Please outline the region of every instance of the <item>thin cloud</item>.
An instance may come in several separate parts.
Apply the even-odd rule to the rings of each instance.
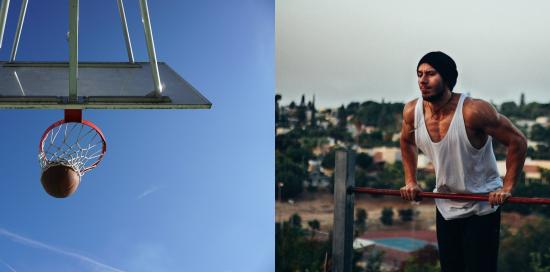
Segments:
[[[392,102],[405,102],[420,96],[415,71],[419,59],[428,52],[440,50],[450,55],[456,62],[459,74],[455,92],[470,92],[472,97],[492,100],[499,104],[506,101],[518,101],[521,92],[525,93],[527,101],[539,101],[545,103],[550,99],[550,79],[546,73],[550,64],[547,51],[550,40],[548,33],[550,1],[538,0],[526,5],[519,1],[499,1],[498,12],[494,12],[494,1],[439,1],[435,0],[399,1],[399,8],[395,8],[395,1],[370,1],[350,0],[342,1],[320,0],[294,0],[290,1],[277,1],[276,10],[275,68],[276,92],[282,95],[281,105],[287,105],[292,101],[299,102],[302,94],[306,95],[306,102],[315,97],[317,108],[328,107],[334,108],[353,101],[360,102],[368,100]],[[426,11],[426,6],[433,10],[446,10],[429,16],[418,16]],[[513,67],[527,67],[530,69],[513,69]]]
[[[85,256],[72,252],[60,249],[50,245],[28,238],[22,236],[11,232],[0,227],[0,235],[7,237],[13,241],[30,247],[36,248],[43,249],[59,254],[74,258],[84,262],[86,262],[95,266],[98,268],[107,269],[110,271],[123,272],[123,270],[118,269]]]
[[[1,263],[5,266],[11,271],[13,272],[17,272],[14,268],[1,259],[0,258],[0,263]]]
[[[155,192],[160,189],[160,187],[154,186],[145,191],[137,197],[138,200],[143,198]]]

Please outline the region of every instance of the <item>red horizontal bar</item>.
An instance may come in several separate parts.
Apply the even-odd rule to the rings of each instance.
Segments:
[[[420,197],[431,198],[453,199],[462,200],[488,201],[488,194],[470,194],[448,193],[421,192],[418,196]],[[376,195],[386,195],[401,196],[399,190],[385,189],[379,189],[363,187],[354,187],[352,191],[358,193],[364,193]],[[550,204],[550,199],[546,198],[522,197],[510,197],[505,201],[508,203],[535,204]]]

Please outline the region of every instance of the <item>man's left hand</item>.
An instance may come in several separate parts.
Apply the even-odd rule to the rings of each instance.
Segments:
[[[489,203],[492,205],[501,205],[512,195],[510,191],[502,189],[500,189],[493,192],[489,193]]]

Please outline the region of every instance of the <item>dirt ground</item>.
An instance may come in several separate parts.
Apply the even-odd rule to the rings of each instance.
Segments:
[[[366,195],[355,195],[355,209],[362,208],[366,210],[368,214],[367,224],[369,230],[409,230],[413,229],[422,230],[435,230],[435,204],[433,199],[426,199],[418,204],[414,204],[404,201],[397,197],[386,196],[381,198],[376,198]],[[281,203],[277,201],[275,217],[276,222],[288,220],[292,214],[298,213],[302,219],[302,226],[307,229],[308,221],[316,219],[320,222],[320,228],[322,232],[327,232],[332,229],[333,221],[333,196],[328,192],[319,192],[317,193],[304,193],[297,199]],[[502,223],[509,226],[510,231],[514,232],[527,222],[532,222],[538,220],[537,216],[532,215],[528,216],[523,216],[516,213],[502,213]],[[392,207],[394,211],[394,226],[385,226],[380,223],[381,210],[385,207]],[[412,208],[416,211],[418,220],[404,223],[399,220],[398,209]]]
[[[355,196],[355,209],[362,208],[366,210],[368,214],[367,225],[370,230],[374,230],[382,228],[386,230],[393,229],[410,229],[413,227],[420,229],[435,229],[435,206],[433,200],[424,200],[418,205],[414,205],[409,202],[404,201],[396,197],[382,197],[374,198],[370,196],[362,195]],[[319,220],[321,227],[321,231],[327,231],[332,228],[333,220],[333,195],[327,192],[320,193],[305,193],[298,199],[294,199],[293,203],[288,201],[282,203],[276,202],[276,221],[286,221],[293,213],[298,213],[302,219],[302,225],[307,228],[307,222],[314,219]],[[399,221],[398,209],[414,208],[417,213],[419,219],[413,224],[409,222],[405,224]],[[379,219],[381,215],[381,212],[384,207],[392,207],[394,210],[394,226],[382,226]]]

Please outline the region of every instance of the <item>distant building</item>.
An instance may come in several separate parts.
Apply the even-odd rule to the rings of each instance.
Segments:
[[[281,107],[278,108],[278,115],[279,125],[287,126],[291,128],[298,126],[315,126],[319,123],[317,122],[318,116],[317,111],[315,107],[315,97],[314,95],[313,100],[306,103],[304,94],[302,97],[299,106],[292,102],[287,106]]]
[[[368,134],[375,132],[379,130],[377,127],[373,126],[368,126],[364,127],[364,132]]]
[[[276,135],[282,135],[286,134],[292,130],[293,129],[282,127],[277,127],[276,130]]]
[[[326,176],[331,177],[333,175],[334,171],[334,169],[328,169],[321,167],[320,170],[320,172]]]
[[[323,120],[319,120],[318,123],[318,124],[321,128],[326,129],[328,128],[330,123],[327,121]]]
[[[546,169],[550,169],[550,160],[533,160],[529,158],[528,158],[525,163],[527,165],[535,165],[542,168]]]
[[[535,121],[536,123],[541,125],[545,127],[548,127],[549,123],[549,118],[545,116],[539,116],[541,117],[537,117]]]
[[[309,178],[306,182],[305,186],[307,187],[312,186],[310,187],[321,188],[328,188],[330,185],[330,177],[324,175],[321,171],[317,170],[317,171],[310,173]]]
[[[323,156],[327,154],[331,151],[333,146],[335,145],[335,141],[333,138],[329,137],[328,137],[323,140],[320,141],[322,142],[312,149],[312,153],[316,156]]]
[[[382,162],[394,164],[397,161],[402,161],[401,152],[400,148],[396,147],[391,147],[381,146],[383,147],[378,147],[363,149],[359,149],[364,153],[366,153],[373,157],[375,163]]]
[[[525,176],[526,182],[535,181],[542,181],[542,177],[541,172],[538,166],[532,165],[525,165],[523,169],[524,173],[525,171]]]
[[[355,138],[356,137],[361,133],[362,125],[363,124],[357,123],[352,123],[348,122],[346,127],[347,131],[351,134],[351,136]]]
[[[417,165],[417,169],[422,169],[428,167],[428,165],[431,165],[431,161],[426,155],[422,154],[418,154]]]
[[[330,177],[324,174],[321,170],[321,160],[309,160],[308,163],[308,169],[309,175],[308,180],[304,181],[304,186],[308,187],[310,186],[318,188],[328,188],[330,185]]]
[[[399,141],[401,136],[401,133],[394,133],[392,136],[392,141]]]
[[[530,132],[533,125],[537,123],[536,122],[532,120],[524,119],[519,119],[515,121],[515,124],[526,129],[528,133],[529,132]]]
[[[384,164],[386,162],[383,157],[383,153],[381,152],[374,152],[376,153],[372,154],[373,163],[376,164]]]
[[[328,122],[333,126],[337,126],[339,121],[337,117],[336,111],[326,111],[324,114],[324,119]]]
[[[530,147],[534,149],[534,150],[538,150],[538,146],[541,145],[547,145],[543,142],[540,142],[529,140],[527,142],[528,147]]]
[[[542,173],[541,169],[545,169],[550,170],[550,160],[531,160],[529,157],[525,162],[523,170],[525,174],[526,183],[537,182],[548,183],[549,181],[543,179]],[[500,176],[503,177],[506,173],[506,161],[502,160],[497,161],[497,166]]]

